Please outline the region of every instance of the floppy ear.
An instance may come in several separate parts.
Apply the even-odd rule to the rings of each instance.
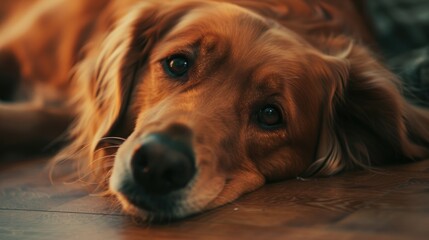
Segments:
[[[145,70],[147,60],[153,47],[179,20],[192,7],[192,3],[175,6],[174,3],[168,4],[150,2],[137,4],[127,11],[124,17],[111,26],[104,29],[107,34],[94,37],[96,41],[86,46],[87,54],[77,66],[73,77],[76,83],[76,96],[72,103],[77,109],[77,119],[70,131],[71,143],[57,159],[70,159],[70,155],[76,158],[83,158],[86,162],[79,162],[79,169],[94,171],[93,168],[99,168],[100,156],[93,157],[97,149],[106,147],[107,140],[119,140],[131,132],[134,127],[134,122],[129,119],[130,107],[135,87],[141,79],[140,73]],[[102,156],[104,162],[109,162],[107,158]],[[107,171],[99,169],[99,172],[106,173]],[[107,155],[103,151],[99,151],[102,155]],[[120,11],[115,8],[111,11]],[[117,141],[112,144],[118,145]],[[97,42],[97,38],[102,40]]]
[[[308,176],[313,175],[325,176],[331,175],[346,169],[365,168],[389,162],[398,162],[415,159],[420,159],[429,156],[429,112],[411,105],[402,97],[400,91],[401,87],[397,78],[377,61],[366,48],[342,38],[326,40],[320,49],[329,55],[322,56],[336,76],[329,80],[326,97],[325,108],[322,115],[322,123],[316,160],[304,174]]]
[[[99,100],[96,105],[111,112],[102,114],[110,118],[105,123],[104,137],[116,136],[117,134],[124,135],[124,123],[128,123],[125,118],[130,105],[134,87],[139,79],[139,75],[144,69],[150,53],[155,44],[170,30],[172,29],[187,12],[199,3],[193,2],[178,4],[171,3],[167,5],[160,3],[146,3],[136,6],[137,10],[128,14],[116,28],[107,38],[97,66],[96,87],[96,96]],[[112,99],[116,99],[117,107],[112,107]],[[115,87],[112,87],[111,81],[115,78]],[[134,126],[128,126],[128,131],[131,131]],[[116,90],[116,92],[111,92],[108,90]],[[110,96],[106,96],[106,90]]]

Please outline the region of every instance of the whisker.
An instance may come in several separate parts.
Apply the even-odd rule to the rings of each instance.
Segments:
[[[110,160],[113,160],[116,156],[116,152],[115,154],[107,155],[100,157],[97,158],[92,161],[91,160],[90,166],[94,165],[96,163],[100,162],[105,159],[110,158]]]
[[[69,182],[64,182],[64,184],[74,184],[80,182],[80,183],[93,184],[98,184],[102,185],[103,181],[99,182],[94,182],[84,181],[87,177],[103,170],[102,172],[104,172],[104,177],[100,178],[105,180],[109,176],[110,176],[112,171],[111,169],[113,166],[114,161],[107,161],[100,165],[96,165],[96,163],[103,162],[102,160],[109,158],[113,159],[116,155],[117,154],[111,154],[113,155],[108,155],[95,159],[90,163],[91,169],[90,171],[86,171],[85,174],[82,175],[79,173],[76,180]],[[106,169],[110,169],[107,172]]]
[[[118,148],[121,146],[119,145],[111,145],[113,146],[108,146],[101,148],[98,149],[94,151],[94,155],[95,154],[101,151],[114,148]]]
[[[104,137],[99,140],[99,143],[104,143],[115,144],[119,145],[123,143],[126,139],[121,137]]]
[[[119,137],[112,136],[108,137],[104,137],[99,140],[109,139],[113,139],[125,141],[126,139],[127,138]]]

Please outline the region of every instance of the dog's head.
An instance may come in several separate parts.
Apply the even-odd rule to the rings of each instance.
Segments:
[[[424,154],[422,149],[407,142],[402,121],[404,105],[390,74],[361,47],[354,46],[345,38],[310,42],[292,31],[248,10],[231,4],[191,2],[171,5],[145,4],[135,6],[107,37],[101,48],[93,75],[95,84],[85,98],[89,98],[76,129],[91,142],[94,150],[103,136],[122,136],[126,139],[116,152],[109,187],[128,212],[142,216],[149,214],[156,217],[182,217],[227,203],[245,193],[256,189],[268,181],[290,178],[306,174],[331,174],[360,163],[356,156],[367,160],[373,152],[384,158],[395,156]],[[107,156],[93,159],[89,166],[97,166],[96,161],[106,161]]]

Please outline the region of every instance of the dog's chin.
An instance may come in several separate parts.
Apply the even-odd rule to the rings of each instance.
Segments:
[[[202,212],[213,208],[212,202],[219,198],[219,194],[222,190],[224,186],[218,186],[209,192],[205,191],[200,191],[206,194],[191,194],[198,191],[194,189],[185,189],[169,195],[170,196],[145,196],[134,191],[122,191],[111,190],[119,201],[125,213],[145,222],[155,222],[162,223],[162,222],[179,220]]]
[[[137,201],[126,196],[124,194],[118,193],[116,195],[122,206],[124,212],[143,221],[157,222],[162,223],[160,222],[179,220],[197,213],[203,209],[196,207],[191,207],[187,206],[186,202],[179,201],[175,202],[173,206],[162,208],[155,209],[142,202]]]

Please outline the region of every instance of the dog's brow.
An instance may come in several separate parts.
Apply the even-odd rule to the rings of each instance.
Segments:
[[[163,47],[159,49],[153,54],[158,57],[155,59],[161,59],[169,55],[182,51],[186,50],[198,55],[202,53],[208,54],[213,52],[219,49],[219,45],[224,50],[217,54],[219,58],[222,58],[224,52],[228,52],[229,46],[219,34],[214,32],[198,33],[190,30],[186,30],[175,34],[165,39]]]
[[[282,75],[275,74],[271,74],[258,79],[257,80],[255,86],[255,90],[261,93],[269,93],[281,91],[284,89],[285,85],[285,80]]]
[[[186,30],[178,32],[176,32],[167,36],[164,41],[168,43],[169,42],[183,42],[181,41],[188,42],[191,38],[193,43],[196,39],[200,39],[202,35],[195,29],[186,29]]]
[[[183,53],[187,52],[190,54],[195,54],[198,50],[202,40],[202,36],[187,36],[187,39],[182,33],[178,35],[174,35],[164,40],[163,44],[153,52],[153,57],[154,55],[153,61],[155,62],[165,58],[167,56],[179,53]]]

